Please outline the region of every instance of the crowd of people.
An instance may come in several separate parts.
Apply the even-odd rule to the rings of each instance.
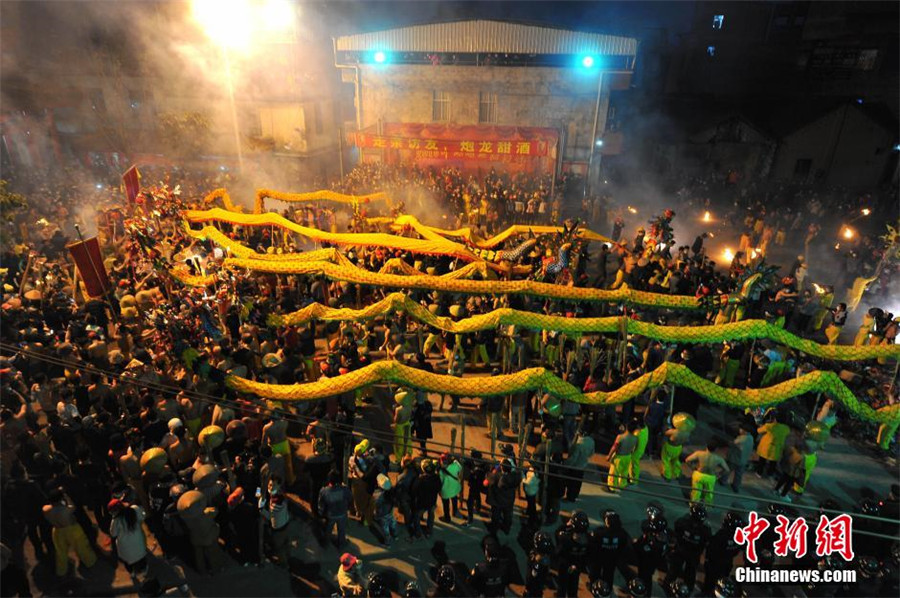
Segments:
[[[228,375],[281,385],[341,377],[382,358],[450,376],[497,375],[541,365],[584,392],[616,389],[670,361],[727,388],[764,388],[814,369],[839,370],[854,394],[875,409],[898,401],[893,362],[830,363],[766,340],[703,344],[665,343],[636,335],[566,333],[505,326],[469,334],[449,334],[401,313],[368,321],[326,321],[271,328],[267,319],[318,302],[334,307],[362,308],[392,291],[302,276],[271,276],[220,269],[221,251],[182,232],[177,210],[199,205],[204,192],[222,185],[220,178],[178,173],[143,196],[136,216],[120,205],[96,224],[74,206],[116,204],[105,185],[66,186],[45,180],[15,181],[31,204],[7,222],[0,380],[2,387],[2,595],[29,595],[29,568],[49,562],[59,580],[73,579],[72,554],[86,580],[101,555],[116,559],[146,595],[163,591],[151,564],[148,537],[155,539],[162,555],[211,574],[234,562],[248,566],[271,562],[296,574],[293,530],[301,518],[325,547],[332,542],[343,555],[321,575],[346,595],[389,596],[392,584],[384,571],[366,570],[348,535],[357,519],[382,546],[433,537],[438,509],[444,526],[484,526],[483,560],[470,567],[450,558],[442,541],[433,546],[432,588],[392,587],[407,596],[501,596],[512,583],[529,595],[576,596],[581,582],[596,596],[611,595],[617,577],[632,596],[650,596],[656,582],[670,595],[688,595],[697,588],[704,595],[738,596],[732,568],[741,551],[733,531],[747,523],[741,510],[730,511],[714,533],[706,519],[719,482],[734,495],[747,493],[743,477],[750,469],[773,483],[767,514],[773,521],[791,501],[896,521],[900,490],[860,492],[856,505],[806,497],[820,452],[831,434],[878,446],[877,460],[896,457],[895,430],[856,418],[831,399],[808,394],[767,409],[726,412],[735,425],[713,430],[674,422],[704,422],[712,409],[691,387],[655,388],[617,407],[583,405],[539,391],[483,398],[431,395],[421,390],[382,384],[312,402],[278,403],[239,393],[225,383]],[[835,279],[813,288],[802,257],[787,270],[767,265],[771,249],[804,234],[804,254],[814,247],[827,202],[804,192],[780,208],[748,186],[726,190],[734,203],[722,220],[740,244],[730,264],[716,263],[703,232],[685,246],[675,241],[676,212],[667,209],[629,235],[612,196],[592,198],[574,209],[548,177],[361,165],[333,187],[347,193],[391,192],[394,213],[439,208],[453,227],[471,226],[482,239],[512,224],[562,224],[575,211],[587,226],[610,231],[611,243],[580,244],[557,283],[611,289],[622,287],[699,297],[707,308],[695,312],[556,301],[536,297],[407,292],[439,316],[468,317],[505,307],[567,317],[622,315],[662,324],[706,325],[760,317],[817,342],[837,343],[849,309],[835,298],[858,277],[878,274],[888,289],[892,268],[879,241],[859,233]],[[896,525],[864,517],[857,524],[858,583],[850,587],[807,587],[810,595],[897,595],[898,550]],[[689,506],[648,505],[645,520],[628,520],[606,508],[598,528],[581,508],[583,484],[600,482],[608,495],[687,479],[692,487]],[[107,297],[86,298],[80,292],[64,245],[75,238],[74,224],[100,230],[111,289]],[[445,412],[482,413],[491,448],[461,450],[436,438],[436,415]],[[340,247],[351,263],[375,272],[393,257],[440,276],[458,267],[455,259],[364,247]],[[304,240],[268,228],[218,225],[234,239],[262,252],[303,248]],[[842,335],[845,344],[894,344],[898,322],[886,310],[871,308],[856,335]],[[168,276],[168,268],[184,265],[220,275],[214,290],[184,287]],[[705,209],[719,202],[694,182],[674,199],[675,211]],[[814,555],[780,560],[770,551],[762,555],[760,567],[836,567]],[[523,255],[522,262],[536,274],[562,243],[551,236],[541,252]],[[386,231],[364,219],[372,205],[347,217],[349,231]],[[296,221],[340,211],[324,205],[284,212]],[[654,461],[663,480],[641,480],[641,465]],[[755,273],[760,275],[740,304],[728,302]],[[597,452],[602,445],[610,472],[599,480]],[[514,529],[526,561],[509,548]],[[862,200],[847,210],[877,209],[877,203]],[[807,421],[819,422],[811,442]]]

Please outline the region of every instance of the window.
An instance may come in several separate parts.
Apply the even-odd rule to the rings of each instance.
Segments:
[[[323,118],[321,105],[318,101],[314,105],[314,115],[315,133],[320,135],[323,131]]]
[[[497,94],[488,92],[481,92],[479,99],[479,123],[498,123],[497,112],[497,107],[498,99]]]
[[[795,164],[794,175],[795,178],[807,178],[811,170],[812,160],[810,159],[798,159]]]
[[[714,57],[716,52],[716,48],[714,45],[710,45],[709,47],[708,45],[706,52],[710,57]]]
[[[712,29],[722,29],[724,24],[724,14],[718,14],[713,16],[712,23]]]
[[[433,91],[433,121],[450,121],[450,97],[448,92],[440,91]]]

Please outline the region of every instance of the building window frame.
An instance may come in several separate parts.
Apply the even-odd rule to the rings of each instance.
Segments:
[[[498,124],[498,95],[493,92],[479,92],[479,105],[478,120],[480,124]]]
[[[447,122],[451,120],[451,101],[449,92],[437,90],[433,90],[432,95],[432,120],[435,122]]]

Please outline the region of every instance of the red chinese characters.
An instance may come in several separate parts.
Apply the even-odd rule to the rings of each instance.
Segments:
[[[855,558],[852,546],[852,517],[847,514],[841,514],[830,519],[823,513],[815,530],[816,538],[816,555],[821,557],[837,553],[846,561],[851,561]]]
[[[748,526],[735,528],[733,540],[739,545],[746,545],[746,557],[748,562],[757,564],[758,560],[756,549],[756,542],[769,527],[770,525],[769,521],[763,518],[760,518],[756,512],[751,511],[749,514]]]
[[[792,524],[790,519],[782,515],[777,515],[777,524],[774,530],[778,537],[774,544],[774,553],[776,556],[785,557],[794,552],[797,558],[801,558],[806,555],[807,549],[807,534],[809,527],[805,520],[801,517],[797,518]]]

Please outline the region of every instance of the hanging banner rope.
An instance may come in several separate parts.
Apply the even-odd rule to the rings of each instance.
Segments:
[[[510,374],[487,377],[460,377],[431,373],[390,360],[379,362],[334,378],[324,378],[312,383],[285,385],[266,384],[235,376],[227,376],[226,383],[234,390],[272,400],[287,401],[311,401],[350,392],[375,383],[388,382],[430,392],[475,397],[501,395],[541,389],[559,398],[589,405],[610,406],[626,402],[648,390],[668,384],[690,388],[709,401],[735,408],[751,408],[772,406],[806,393],[821,392],[840,403],[857,418],[887,425],[900,420],[900,403],[876,409],[859,401],[834,372],[817,370],[770,387],[758,389],[734,389],[721,387],[694,373],[684,365],[668,362],[615,390],[583,393],[545,368],[531,368]]]

